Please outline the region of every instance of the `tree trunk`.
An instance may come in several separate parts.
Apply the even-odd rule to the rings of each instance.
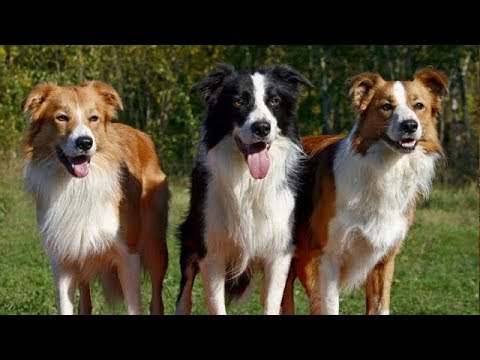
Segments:
[[[460,76],[460,96],[462,112],[462,121],[464,129],[463,130],[465,142],[464,147],[467,150],[464,153],[465,168],[470,170],[470,162],[471,164],[470,155],[470,127],[468,119],[466,93],[467,95],[467,72],[471,54],[467,52],[467,55],[461,67]]]
[[[393,80],[395,78],[394,73],[394,68],[391,60],[390,53],[389,45],[384,45],[384,53],[387,61],[389,74],[390,78],[389,80]]]
[[[84,69],[83,50],[83,46],[79,46],[77,47],[78,59],[78,71],[79,83],[82,83],[84,79]]]
[[[339,103],[341,102],[337,99],[334,106],[333,125],[335,133],[335,134],[339,134],[341,130],[341,125],[340,108]]]
[[[329,122],[330,106],[330,101],[328,93],[328,86],[326,66],[325,55],[323,48],[321,49],[320,66],[320,89],[319,93],[321,102],[322,110],[323,127],[322,134],[330,134],[331,130]]]
[[[438,118],[439,122],[439,139],[441,144],[444,144],[445,136],[445,118],[444,111],[441,111]]]

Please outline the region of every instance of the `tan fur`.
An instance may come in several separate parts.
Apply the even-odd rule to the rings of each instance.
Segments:
[[[297,275],[309,296],[318,279],[318,262],[323,248],[328,242],[328,228],[330,221],[335,215],[335,182],[331,164],[336,153],[329,148],[345,136],[309,136],[302,138],[305,152],[309,155],[310,176],[314,176],[312,188],[308,190],[313,206],[309,216],[298,221],[297,248],[285,289],[282,310],[286,314],[294,314],[293,288],[295,278]],[[369,148],[380,140],[380,135],[387,127],[390,114],[381,108],[386,101],[395,103],[392,95],[393,81],[387,82],[375,73],[363,73],[348,80],[347,85],[355,107],[359,114],[358,126],[353,136],[352,147],[358,153],[365,156]],[[413,81],[402,82],[408,95],[407,101],[413,109],[413,103],[419,100],[425,105],[425,109],[414,109],[423,129],[423,135],[417,144],[428,154],[442,154],[443,151],[436,132],[436,118],[440,109],[442,97],[448,89],[448,78],[442,73],[432,69],[422,69],[415,74]],[[393,278],[395,257],[401,247],[402,239],[399,239],[391,251],[377,263],[366,282],[366,314],[376,313],[380,304],[383,309],[389,309],[391,283]],[[416,203],[421,199],[418,193],[414,204],[405,215],[409,228],[413,221]],[[315,312],[318,307],[314,300],[310,299],[311,312]],[[361,244],[356,251],[362,251],[361,246],[366,246]],[[361,234],[353,234],[360,240]],[[358,244],[366,243],[361,241],[352,241]],[[344,261],[355,261],[348,258]]]
[[[79,86],[58,86],[54,84],[41,84],[34,88],[23,104],[23,110],[29,120],[30,128],[24,146],[24,153],[28,166],[35,167],[48,159],[54,166],[63,167],[55,154],[55,145],[63,144],[71,131],[81,122],[90,128],[94,135],[98,151],[93,155],[92,160],[98,168],[110,173],[121,172],[117,195],[109,200],[117,211],[120,226],[121,239],[125,241],[128,251],[140,254],[142,263],[151,275],[153,292],[151,306],[151,313],[163,314],[162,291],[163,280],[168,261],[166,238],[169,193],[167,179],[160,166],[154,145],[149,136],[127,125],[110,122],[115,118],[117,109],[122,109],[123,105],[116,91],[108,85],[98,81],[92,81]],[[82,313],[91,313],[89,282],[93,275],[106,269],[119,258],[118,248],[112,247],[105,252],[89,257],[81,263],[67,259],[58,259],[62,267],[72,269],[77,274],[81,296],[79,308]],[[65,113],[69,116],[69,121],[59,121],[55,118],[61,113]],[[88,121],[92,115],[98,116],[98,121]],[[84,118],[78,119],[78,108],[82,113]],[[42,204],[38,203],[37,211],[42,211]]]
[[[377,313],[378,308],[390,308],[390,298],[391,284],[393,279],[395,259],[396,255],[400,252],[401,245],[400,241],[395,248],[381,261],[376,265],[372,272],[368,277],[365,285],[366,291],[366,314],[373,315]],[[411,207],[407,215],[408,223],[409,228],[413,222],[415,211],[415,207]]]

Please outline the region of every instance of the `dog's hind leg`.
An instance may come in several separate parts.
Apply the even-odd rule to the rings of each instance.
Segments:
[[[81,281],[79,285],[79,292],[80,296],[78,308],[78,314],[81,315],[91,315],[92,311],[92,307],[90,289],[89,282],[87,281]]]
[[[150,269],[150,273],[152,284],[152,296],[150,306],[150,314],[155,315],[164,315],[164,308],[162,296],[163,285],[163,281],[166,273],[168,262],[168,256],[166,251],[160,255],[161,259],[154,267]]]
[[[292,260],[283,295],[281,306],[281,315],[295,315],[294,289],[294,284],[296,276],[295,265],[294,260]]]
[[[180,252],[180,263],[181,279],[179,291],[176,302],[175,315],[190,315],[192,307],[192,291],[195,279],[196,276],[199,270],[198,260],[206,255],[202,245],[203,239],[201,225],[199,221],[195,221],[195,210],[190,209],[188,216],[178,229],[178,235],[181,247]]]
[[[198,272],[198,266],[196,261],[191,253],[186,253],[186,251],[182,250],[180,258],[181,276],[181,280],[179,292],[176,303],[175,315],[190,315],[192,306],[192,291],[195,278]]]
[[[144,249],[142,257],[150,274],[152,289],[152,295],[150,305],[150,314],[157,315],[162,315],[164,312],[164,308],[162,296],[163,284],[168,265],[167,234],[168,210],[168,201],[170,196],[166,179],[153,190],[145,196],[142,205],[142,229],[141,240]]]

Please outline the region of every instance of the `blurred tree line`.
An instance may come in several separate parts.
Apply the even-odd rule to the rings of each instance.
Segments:
[[[189,173],[199,136],[199,124],[206,110],[199,96],[190,92],[191,86],[202,77],[218,62],[230,62],[238,68],[249,69],[276,63],[288,63],[306,76],[316,86],[304,92],[298,112],[302,135],[317,133],[346,133],[356,118],[344,84],[347,78],[364,71],[377,71],[386,79],[410,79],[416,69],[431,65],[447,73],[451,82],[449,95],[445,99],[444,108],[437,127],[447,155],[447,168],[439,175],[443,181],[456,184],[477,178],[478,152],[478,121],[480,109],[480,46],[363,45],[341,46],[291,45],[244,45],[112,46],[0,46],[0,157],[18,157],[26,123],[20,111],[20,104],[36,83],[52,81],[64,86],[78,84],[85,80],[98,79],[111,84],[123,99],[125,111],[120,114],[120,120],[148,132],[154,140],[167,174],[181,176]]]

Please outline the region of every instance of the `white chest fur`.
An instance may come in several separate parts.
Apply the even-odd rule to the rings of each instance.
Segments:
[[[45,249],[51,257],[60,261],[83,261],[87,256],[101,255],[119,241],[118,237],[119,227],[119,212],[118,205],[121,195],[118,173],[104,170],[97,166],[92,161],[90,174],[84,179],[74,178],[66,173],[64,169],[57,166],[46,165],[40,168],[26,166],[26,174],[27,188],[36,196],[37,210],[37,220]]]
[[[349,287],[360,285],[377,262],[399,241],[403,241],[408,231],[406,215],[408,209],[413,206],[417,192],[427,196],[434,174],[436,155],[425,154],[419,147],[411,154],[398,154],[388,149],[382,144],[374,144],[364,156],[352,151],[348,137],[340,143],[334,163],[336,194],[336,214],[329,224],[329,240],[326,251],[340,255],[344,269],[344,286]]]
[[[292,184],[288,184],[287,173],[296,167],[302,154],[301,149],[288,139],[282,137],[274,141],[269,151],[270,163],[270,168],[266,177],[261,180],[255,180],[250,174],[243,155],[237,150],[232,138],[228,136],[207,153],[207,163],[211,176],[208,183],[206,200],[205,217],[206,230],[205,239],[208,251],[221,252],[229,262],[239,262],[236,267],[238,271],[242,271],[247,265],[249,260],[255,258],[265,259],[272,255],[287,251],[291,247],[294,203],[294,194],[292,190]]]

